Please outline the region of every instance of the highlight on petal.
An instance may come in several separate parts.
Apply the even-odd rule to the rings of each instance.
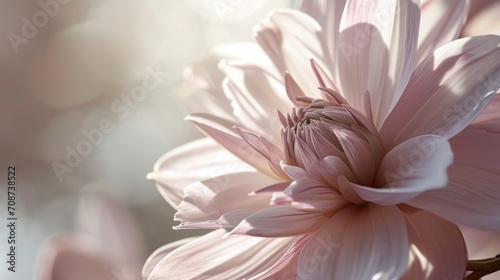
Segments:
[[[309,66],[309,59],[313,58],[317,61],[328,61],[328,51],[324,49],[324,44],[321,37],[321,26],[312,18],[306,14],[292,10],[279,10],[270,13],[255,29],[255,38],[273,61],[280,72],[284,73],[287,71],[295,78],[299,86],[311,97],[320,97],[317,88],[317,82]]]
[[[437,50],[416,68],[404,93],[382,127],[380,134],[384,143],[385,147],[389,149],[415,136],[426,134],[437,134],[447,138],[451,138],[462,130],[474,120],[483,110],[493,97],[495,92],[500,86],[500,36],[489,35],[460,39],[447,44]]]
[[[185,190],[184,195],[184,199],[180,204],[174,219],[186,223],[193,223],[211,221],[215,221],[221,217],[224,213],[234,210],[243,209],[256,211],[268,207],[270,203],[271,195],[252,196],[249,194],[277,182],[275,180],[259,172],[239,172],[218,176],[189,185]]]
[[[427,56],[431,55],[433,51],[447,43],[452,41],[458,38],[462,27],[466,20],[469,9],[469,0],[422,0],[420,5],[421,9],[421,18],[420,23],[416,65],[423,61]]]
[[[176,209],[184,197],[183,190],[190,184],[215,176],[233,172],[255,170],[253,168],[226,150],[210,138],[203,138],[183,145],[170,151],[161,157],[154,166],[154,171],[148,174],[148,179],[154,181],[160,193],[170,205]]]
[[[453,161],[453,153],[449,143],[445,138],[437,135],[423,135],[409,140],[399,145],[389,152],[382,161],[375,182],[375,187],[352,184],[353,189],[357,192],[359,196],[365,200],[382,205],[395,205],[409,200],[428,190],[443,188],[448,184],[448,175],[447,170]]]
[[[361,0],[347,1],[340,26],[340,44],[336,62],[337,70],[340,78],[342,93],[351,106],[358,110],[364,112],[364,95],[367,90],[370,95],[374,124],[379,128],[400,97],[407,84],[414,67],[418,35],[418,30],[420,15],[418,1],[406,0],[366,1]]]
[[[353,206],[344,208],[333,216],[317,231],[311,237],[300,255],[298,271],[299,279],[397,279],[407,270],[409,245],[404,217],[397,207],[384,207],[373,205],[364,207]]]
[[[464,277],[467,259],[467,252],[461,232],[457,226],[446,221],[425,211],[420,211],[415,213],[406,213],[405,215],[410,247],[410,261],[408,271],[403,275],[402,280],[424,279],[461,279]]]
[[[278,134],[281,127],[276,126],[276,110],[286,111],[293,105],[290,101],[283,86],[284,81],[281,75],[277,76],[263,68],[250,62],[230,61],[223,61],[218,67],[227,75],[222,84],[223,90],[233,109],[233,116],[243,125],[248,128],[258,132],[275,143],[279,142]]]
[[[167,244],[159,248],[152,253],[148,258],[145,263],[141,273],[143,279],[148,279],[152,272],[161,260],[169,254],[175,250],[188,243],[194,240],[199,237],[191,237],[187,238],[175,241],[175,242]]]
[[[339,34],[341,19],[347,0],[338,0],[334,1],[324,0],[301,0],[299,6],[300,10],[314,18],[322,28],[322,37],[326,43],[330,59],[336,58],[340,42],[340,32]],[[338,85],[338,74],[332,64],[337,62],[334,61],[325,61],[325,65],[331,72],[331,77]]]
[[[225,231],[221,230],[216,230],[189,243],[175,250],[162,259],[157,265],[147,280],[180,279],[239,279],[244,278],[248,279],[260,274],[277,265],[276,270],[287,264],[290,261],[285,257],[288,251],[299,239],[298,237],[274,238],[264,238],[234,235],[223,238]]]
[[[251,61],[253,63],[271,71],[275,70],[272,63],[261,48],[256,43],[240,43],[224,44],[218,45],[211,50],[208,57],[199,62],[194,63],[186,68],[183,74],[184,82],[175,95],[181,106],[187,113],[210,113],[225,118],[231,118],[230,104],[222,91],[221,84],[225,77],[223,73],[218,67],[219,63],[223,60],[227,61],[240,60]]]

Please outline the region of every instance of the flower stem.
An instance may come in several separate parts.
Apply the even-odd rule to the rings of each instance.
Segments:
[[[477,280],[487,275],[495,272],[500,270],[500,254],[492,258],[477,260],[472,260],[468,261],[467,266],[467,270],[473,272],[466,276],[463,280]]]

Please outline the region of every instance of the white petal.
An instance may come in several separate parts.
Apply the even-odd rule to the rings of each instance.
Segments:
[[[346,5],[340,27],[340,45],[338,54],[336,59],[341,83],[342,93],[352,107],[360,111],[364,112],[364,95],[367,90],[370,95],[372,116],[376,126],[379,127],[401,95],[409,79],[414,66],[418,34],[418,28],[420,17],[420,12],[417,1],[405,0],[366,1],[362,0],[351,0]]]
[[[269,59],[258,45],[253,43],[235,43],[218,45],[211,50],[208,57],[201,61],[194,63],[185,69],[184,74],[184,82],[175,94],[182,108],[189,113],[210,113],[225,118],[231,118],[232,113],[230,109],[230,104],[223,92],[221,84],[224,78],[224,74],[218,67],[219,63],[223,60],[227,61],[238,60],[250,61],[255,64],[277,73]]]
[[[436,49],[453,40],[457,39],[467,16],[469,9],[469,0],[421,0],[421,17],[417,53],[417,65],[421,62]]]
[[[212,177],[233,172],[255,170],[226,150],[213,140],[209,138],[203,138],[181,146],[163,155],[157,162],[154,167],[154,171],[147,175],[149,179],[155,182],[160,193],[172,207],[176,209],[184,197],[183,190],[190,184]]]
[[[301,11],[310,15],[317,21],[322,28],[322,37],[327,46],[329,53],[329,57],[332,58],[336,57],[340,39],[340,25],[342,16],[347,0],[338,0],[334,1],[324,0],[303,0],[300,4],[300,9]],[[332,72],[330,78],[334,80],[335,84],[339,84],[338,79],[338,74],[333,66],[334,61],[324,61],[325,66]]]
[[[256,39],[271,58],[280,72],[284,75],[287,70],[294,78],[307,95],[314,97],[321,97],[317,89],[318,85],[314,74],[311,70],[310,63],[311,58],[324,66],[324,62],[328,61],[328,52],[325,47],[321,37],[321,26],[311,17],[303,13],[292,10],[279,10],[272,13],[255,28]]]
[[[225,73],[227,78],[223,81],[223,89],[226,96],[231,102],[234,117],[244,126],[252,130],[257,132],[270,140],[275,144],[280,142],[279,135],[281,127],[277,111],[287,112],[294,105],[290,102],[285,90],[283,77],[275,77],[264,68],[262,68],[250,62],[241,63],[233,62],[221,63],[220,67]]]
[[[167,244],[161,247],[156,250],[150,255],[146,261],[142,270],[142,275],[143,279],[147,279],[151,274],[154,269],[158,264],[161,260],[173,251],[182,246],[194,240],[199,237],[191,237],[176,241],[172,243]]]
[[[225,213],[230,211],[239,209],[252,210],[259,210],[269,206],[271,195],[250,196],[249,194],[277,182],[274,179],[270,178],[259,172],[240,172],[226,174],[208,179],[190,185],[184,190],[185,195],[184,200],[180,203],[178,211],[175,216],[175,219],[182,222],[202,222],[212,220],[216,220]]]

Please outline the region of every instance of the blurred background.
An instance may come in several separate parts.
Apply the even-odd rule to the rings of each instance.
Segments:
[[[145,179],[159,157],[170,149],[201,136],[191,125],[183,120],[184,114],[178,107],[173,96],[182,81],[183,68],[188,64],[203,58],[215,44],[252,40],[252,28],[270,9],[287,6],[289,1],[199,0],[180,1],[148,0],[42,0],[36,1],[2,0],[0,6],[0,137],[1,162],[0,237],[1,260],[0,279],[32,279],[38,250],[45,239],[58,233],[78,231],[77,210],[82,200],[99,192],[115,202],[138,230],[139,252],[131,251],[127,253],[139,255],[142,261],[159,246],[194,233],[172,230],[174,211],[159,194],[153,184]],[[15,274],[7,272],[4,259],[7,251],[6,204],[7,166],[16,165],[17,269]]]
[[[185,66],[206,56],[212,46],[222,43],[252,41],[252,27],[273,8],[290,7],[294,1],[282,0],[189,0],[185,1],[163,0],[1,0],[0,6],[0,151],[2,192],[0,196],[0,246],[1,260],[0,279],[33,279],[36,265],[45,264],[37,255],[44,241],[60,233],[89,232],[102,236],[129,235],[122,240],[134,240],[120,253],[134,255],[135,263],[142,263],[156,249],[164,244],[195,234],[188,231],[174,231],[173,210],[158,193],[154,185],[144,179],[159,157],[170,149],[201,136],[191,125],[183,120],[184,114],[177,106],[174,95],[182,82],[182,73]],[[4,254],[7,250],[6,208],[7,166],[16,165],[17,270],[14,275],[5,269]],[[468,29],[469,35],[484,29],[476,26]],[[69,238],[57,244],[82,243]],[[112,279],[128,279],[119,275],[113,271]],[[486,27],[497,26],[498,18],[496,13],[496,23],[488,23]],[[474,13],[482,12],[477,8]]]

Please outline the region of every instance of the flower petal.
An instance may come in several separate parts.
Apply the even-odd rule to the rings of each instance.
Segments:
[[[290,247],[298,241],[298,237],[280,238],[264,238],[234,235],[223,238],[225,231],[221,230],[216,230],[189,243],[173,251],[160,261],[147,280],[180,279],[233,279],[250,278],[270,268],[282,259]]]
[[[349,161],[352,170],[355,176],[359,182],[363,184],[367,184],[372,181],[373,177],[376,172],[376,167],[369,145],[358,137],[351,131],[345,130],[337,129],[333,131],[339,140],[346,155]]]
[[[328,55],[321,40],[321,26],[312,18],[306,14],[292,10],[281,10],[270,13],[255,29],[256,39],[271,58],[280,72],[284,74],[286,70],[295,78],[299,86],[311,97],[321,97],[317,89],[318,85],[314,75],[310,68],[310,58],[314,59],[319,62],[325,62]]]
[[[433,51],[447,43],[456,39],[457,39],[462,27],[465,22],[469,8],[469,0],[421,0],[421,19],[420,23],[416,65],[423,61],[427,56],[431,55]]]
[[[142,278],[147,279],[151,274],[154,269],[162,259],[175,250],[188,243],[194,240],[199,237],[191,237],[176,241],[172,243],[167,244],[161,247],[156,250],[150,255],[146,261],[142,270]]]
[[[327,219],[322,213],[314,212],[309,212],[291,207],[285,206],[278,206],[264,209],[248,217],[242,221],[231,232],[231,234],[242,234],[254,236],[269,237],[284,237],[305,234],[313,231],[321,226]]]
[[[467,258],[467,253],[462,235],[457,226],[427,212],[420,211],[415,213],[405,214],[410,246],[410,266],[408,270],[401,279],[403,280],[422,279],[461,279],[464,277]]]
[[[161,157],[154,166],[154,171],[148,175],[148,179],[154,181],[160,193],[172,207],[176,209],[183,199],[184,196],[183,191],[188,185],[217,175],[233,172],[254,170],[253,168],[230,153],[210,138],[203,138],[183,145],[170,151]]]
[[[346,205],[347,201],[337,192],[318,181],[313,179],[301,179],[291,183],[283,192],[275,194],[273,197],[272,202],[277,205],[287,205],[298,209],[314,211],[328,212],[342,207]]]
[[[317,232],[313,234],[301,253],[299,262],[298,275],[300,279],[396,279],[404,273],[408,264],[408,255],[409,247],[404,216],[397,207],[382,207],[374,205],[370,205],[366,207],[354,206],[344,208],[329,219]]]
[[[322,37],[326,43],[330,58],[336,57],[340,39],[340,25],[342,16],[347,0],[338,0],[334,1],[322,0],[303,0],[300,4],[299,9],[303,12],[308,14],[316,20],[322,28]],[[335,73],[335,69],[333,66],[334,61],[325,61],[325,66],[332,71],[331,77],[338,85],[338,73]]]
[[[286,177],[286,175],[280,167],[280,161],[284,158],[284,154],[282,150],[269,141],[263,137],[251,131],[237,127],[234,128],[238,133],[247,143],[267,160],[269,164],[273,171],[277,173],[282,175],[282,177]]]
[[[500,37],[491,35],[469,38],[465,38],[451,42],[435,51],[433,55],[428,58],[417,67],[402,97],[383,125],[380,135],[386,148],[389,149],[415,136],[426,134],[436,134],[449,138],[457,134],[475,119],[485,107],[493,96],[495,91],[500,87]]]
[[[394,205],[402,203],[411,199],[428,190],[445,187],[448,181],[448,175],[447,170],[453,161],[453,153],[449,144],[445,138],[435,135],[423,135],[409,140],[399,145],[388,153],[382,161],[375,182],[376,188],[353,184],[353,189],[357,192],[359,196],[365,200],[382,205]]]
[[[222,44],[215,47],[211,50],[208,57],[201,61],[194,63],[185,69],[184,74],[184,83],[176,93],[176,96],[182,108],[189,113],[210,113],[225,118],[229,118],[232,114],[230,110],[230,103],[226,98],[222,90],[221,84],[225,76],[222,71],[218,68],[218,64],[222,60],[230,61],[235,60],[242,60],[249,61],[271,71],[275,70],[272,63],[260,47],[254,43],[234,43],[232,44]]]
[[[418,28],[420,17],[420,11],[416,1],[406,0],[393,0],[375,1],[353,0],[347,2],[340,26],[340,46],[337,58],[338,71],[343,95],[352,106],[358,110],[364,112],[365,92],[368,91],[370,95],[372,116],[376,126],[380,127],[382,123],[403,92],[414,67],[418,35]]]
[[[242,160],[246,162],[262,172],[271,176],[278,177],[269,166],[266,159],[254,149],[244,140],[236,132],[233,128],[236,124],[228,120],[211,115],[199,113],[201,114],[195,114],[189,115],[186,119],[190,121],[198,127],[203,132],[221,144],[222,146]]]
[[[243,209],[256,211],[269,206],[271,195],[250,196],[249,194],[262,188],[276,183],[276,181],[258,172],[240,172],[221,175],[189,185],[185,190],[185,195],[184,200],[180,203],[178,211],[174,218],[179,221],[189,223],[203,222],[212,220],[216,220],[225,213],[234,210]]]
[[[480,123],[500,123],[500,94],[497,92],[486,107],[481,113],[474,121],[473,124]]]
[[[408,202],[409,205],[429,211],[454,223],[490,230],[500,230],[500,224],[500,184],[500,168],[498,161],[500,154],[498,147],[500,140],[500,124],[473,124],[450,140],[455,156],[455,160],[449,171],[449,183],[446,188],[427,192]]]
[[[277,111],[286,111],[294,105],[290,102],[285,90],[283,78],[274,76],[265,69],[255,65],[251,62],[230,61],[221,63],[220,67],[227,77],[223,83],[223,88],[227,98],[231,101],[231,105],[233,109],[233,114],[240,124],[264,136],[274,143],[279,142],[279,134],[281,127]]]

